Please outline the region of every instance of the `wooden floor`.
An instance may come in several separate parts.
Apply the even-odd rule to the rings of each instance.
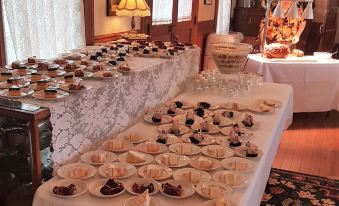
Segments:
[[[333,179],[339,179],[339,112],[331,111],[328,117],[326,113],[302,113],[294,114],[292,126],[288,130],[284,132],[282,140],[280,144],[279,149],[272,167],[276,168],[291,171],[314,175],[332,178]]]

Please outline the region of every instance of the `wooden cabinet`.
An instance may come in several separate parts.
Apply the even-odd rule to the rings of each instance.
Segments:
[[[233,23],[234,27],[234,31],[243,33],[246,36],[257,36],[259,35],[260,25],[261,20],[264,18],[265,14],[265,10],[262,8],[246,8],[236,7],[234,13],[234,18]]]

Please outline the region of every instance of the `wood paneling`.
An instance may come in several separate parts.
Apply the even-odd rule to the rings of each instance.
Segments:
[[[260,24],[265,15],[265,10],[261,8],[242,8],[238,7],[236,8],[235,8],[233,25],[234,31],[240,32],[244,34],[244,35],[253,36],[259,36]]]
[[[339,112],[333,110],[327,118],[326,113],[302,113],[294,114],[293,124],[288,130],[284,132],[282,140],[279,147],[278,152],[273,163],[273,167],[275,168],[297,172],[314,175],[339,179],[339,166],[336,159],[339,155]]]
[[[94,0],[83,0],[84,4],[84,8],[85,24],[85,31],[86,41],[86,45],[93,45],[94,43]]]
[[[0,1],[0,66],[4,66],[6,63],[6,59],[5,46],[4,31],[2,15],[2,1]]]
[[[204,63],[204,58],[206,42],[207,38],[210,33],[215,33],[216,31],[216,21],[212,20],[208,21],[198,22],[198,45],[201,49],[200,64],[200,68],[202,68],[202,66]]]

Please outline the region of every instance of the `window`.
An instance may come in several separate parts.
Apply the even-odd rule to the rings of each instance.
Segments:
[[[189,21],[191,21],[192,17],[192,0],[179,0],[178,3],[178,22]]]
[[[70,1],[66,0],[46,0],[24,1],[17,1],[1,0],[3,4],[3,17],[5,33],[5,38],[7,62],[9,63],[15,60],[22,60],[32,56],[36,56],[39,58],[50,58],[55,57],[61,53],[67,52],[72,49],[79,48],[85,46],[84,15],[83,0],[74,0]]]
[[[231,4],[231,0],[219,0],[219,5],[217,23],[217,34],[228,34],[229,30],[230,22]]]
[[[155,0],[153,1],[152,20],[152,25],[158,25],[167,24],[171,24],[172,22],[173,1],[174,0]]]

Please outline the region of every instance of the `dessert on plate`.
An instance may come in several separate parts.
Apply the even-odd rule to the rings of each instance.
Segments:
[[[104,195],[114,195],[119,193],[123,191],[124,189],[124,188],[123,184],[113,179],[109,179],[105,184],[100,190],[100,193]]]
[[[166,154],[161,154],[160,157],[160,162],[165,165],[170,166],[175,166],[179,164],[180,157],[176,154],[170,153],[164,153]]]
[[[27,66],[23,65],[20,65],[17,69],[17,71],[18,75],[23,76],[25,76],[27,73]]]
[[[79,166],[77,166],[73,168],[70,172],[69,176],[72,178],[79,179],[83,178],[87,176],[89,171],[87,170],[89,169]]]
[[[94,72],[99,71],[105,70],[104,69],[103,65],[99,64],[95,64],[97,65],[93,65],[92,69]]]
[[[18,85],[20,84],[20,78],[16,77],[11,77],[7,79],[7,84],[11,86]]]
[[[107,159],[107,154],[103,152],[97,152],[99,153],[92,154],[91,157],[91,161],[94,163],[104,163]]]
[[[64,76],[65,83],[73,83],[74,81],[74,76],[72,74],[68,74]]]
[[[54,62],[55,64],[64,65],[67,63],[66,59],[62,58],[58,58],[54,60]]]
[[[205,169],[211,169],[213,166],[213,162],[212,160],[201,156],[202,157],[198,157],[194,163],[198,168]]]
[[[31,76],[31,82],[37,82],[37,81],[42,79],[43,75],[40,73],[32,73]]]
[[[249,114],[245,114],[245,116],[242,122],[243,123],[245,127],[252,127],[254,125],[253,116]]]
[[[106,174],[110,177],[118,178],[121,177],[125,176],[127,173],[128,172],[126,167],[122,166],[113,165],[109,165],[106,169]]]
[[[186,115],[186,117],[185,124],[188,125],[193,125],[194,123],[194,114],[193,110],[189,110]]]
[[[36,89],[39,90],[43,90],[47,89],[49,85],[49,81],[46,79],[40,79],[42,80],[38,80],[37,83]]]
[[[103,77],[113,77],[113,73],[109,71],[104,71],[102,74]]]
[[[39,62],[38,64],[38,68],[37,66],[38,70],[42,71],[47,70],[48,70],[49,66],[49,64],[45,62]]]
[[[214,113],[212,116],[212,121],[214,125],[220,125],[222,116],[220,113]]]
[[[143,193],[133,199],[133,206],[150,206],[151,200],[150,195],[149,197],[149,192],[151,191],[145,190]]]
[[[232,147],[237,147],[241,146],[242,143],[241,142],[239,138],[239,132],[241,131],[237,130],[240,128],[235,129],[234,126],[231,130],[229,140],[228,138],[229,144],[229,146]]]
[[[163,174],[163,169],[157,165],[150,164],[152,165],[147,165],[145,169],[144,174],[146,177],[153,178],[160,178]]]
[[[132,189],[135,193],[139,193],[140,194],[146,192],[144,191],[148,191],[148,193],[152,193],[155,189],[154,185],[152,184],[154,183],[145,184],[141,184],[135,183],[132,185]]]
[[[216,199],[216,198],[224,196],[224,189],[219,186],[215,185],[208,185],[210,186],[203,187],[201,191],[202,194],[206,197],[210,199]]]
[[[168,195],[173,196],[180,196],[182,195],[184,191],[182,186],[181,185],[175,186],[169,183],[163,183],[161,186],[163,192]]]
[[[35,64],[36,62],[36,57],[34,56],[29,58],[28,57],[27,62],[29,64]]]
[[[67,63],[65,66],[65,70],[68,72],[74,72],[75,70],[76,68],[77,70],[77,65],[72,63],[71,64]]]
[[[186,171],[182,173],[182,175],[183,179],[184,179],[189,182],[194,183],[199,183],[201,178],[201,172],[198,170],[191,169],[191,170]]]
[[[85,89],[85,85],[84,87],[81,83],[72,83],[68,85],[68,90],[78,91],[81,90]]]
[[[44,90],[44,94],[45,98],[50,98],[54,99],[52,98],[57,98],[57,90],[53,88],[48,88]]]
[[[131,69],[128,64],[123,64],[125,65],[121,65],[119,68],[119,71],[126,72],[132,71],[131,70]]]
[[[21,88],[17,86],[11,86],[10,88],[9,86],[8,93],[9,96],[14,96],[12,97],[17,96],[15,97],[20,96],[21,96]]]
[[[226,153],[225,149],[221,146],[217,146],[213,147],[208,147],[207,149],[207,153],[212,156],[214,157],[221,158],[219,157],[224,157]]]
[[[142,163],[146,161],[145,159],[145,155],[141,153],[134,151],[128,151],[126,158],[126,160],[128,163],[135,164]]]
[[[181,133],[180,128],[180,123],[177,121],[173,121],[173,123],[171,127],[168,132],[175,135],[179,135]]]
[[[191,143],[196,144],[200,144],[204,139],[204,135],[199,131],[194,131],[194,133],[191,133],[193,134],[189,136],[189,139]]]
[[[163,144],[166,144],[167,142],[168,136],[166,131],[159,131],[158,138],[157,136],[156,142]]]
[[[54,77],[52,76],[57,76],[58,74],[58,67],[54,65],[53,66],[49,66],[47,70],[48,71],[48,75]]]
[[[85,75],[84,70],[82,69],[75,69],[74,72],[74,76],[77,77],[84,77]]]
[[[197,106],[199,109],[200,107],[204,109],[209,109],[211,106],[211,104],[207,102],[199,102],[198,101]]]
[[[194,108],[194,112],[197,116],[202,117],[205,115],[205,112],[204,108],[200,107],[199,107],[195,109]]]
[[[68,185],[70,186],[55,186],[53,189],[53,193],[57,195],[64,196],[71,196],[77,194],[77,189],[75,185],[73,184]]]
[[[11,68],[14,69],[18,69],[21,65],[20,61],[13,61],[11,65]]]
[[[257,157],[258,155],[258,147],[256,145],[252,144],[249,142],[248,142],[245,144],[246,148],[246,157]]]
[[[106,149],[113,151],[122,151],[124,148],[124,141],[121,139],[115,139],[107,141],[105,147],[106,145]]]
[[[161,122],[162,114],[161,109],[160,111],[159,109],[155,111],[153,115],[152,120],[154,123],[160,123]]]

